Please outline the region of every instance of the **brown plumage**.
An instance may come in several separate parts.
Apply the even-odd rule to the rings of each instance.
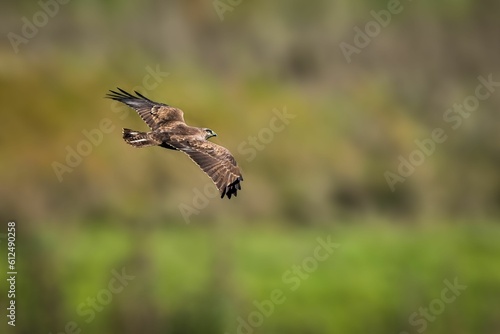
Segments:
[[[160,146],[165,148],[184,152],[211,178],[221,193],[221,198],[226,196],[230,199],[232,195],[237,196],[237,191],[241,189],[240,183],[243,179],[239,167],[228,149],[206,140],[217,135],[210,129],[187,126],[184,120],[183,113],[180,109],[161,103],[154,102],[137,92],[135,96],[119,88],[119,92],[111,90],[107,95],[108,98],[121,102],[136,110],[139,115],[150,128],[151,132],[143,132],[135,131],[125,128],[123,130],[123,139],[129,144],[135,147]]]

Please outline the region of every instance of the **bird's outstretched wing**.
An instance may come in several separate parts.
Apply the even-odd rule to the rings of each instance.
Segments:
[[[160,126],[164,126],[171,122],[184,122],[183,113],[180,109],[169,106],[165,104],[152,101],[136,91],[135,92],[137,96],[135,96],[117,87],[118,91],[110,90],[106,97],[123,103],[136,110],[137,112],[143,120],[152,130],[157,130]]]
[[[226,196],[230,199],[232,195],[237,196],[237,191],[242,189],[240,183],[243,179],[240,169],[231,153],[225,148],[209,141],[203,140],[192,140],[188,139],[176,140],[172,138],[169,144],[188,155],[212,180],[219,190],[222,198]]]

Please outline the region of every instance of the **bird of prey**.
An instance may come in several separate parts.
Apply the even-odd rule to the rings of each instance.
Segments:
[[[121,102],[134,109],[152,131],[142,132],[123,128],[123,138],[125,142],[137,148],[151,146],[158,146],[169,149],[183,152],[203,170],[212,180],[219,190],[222,198],[226,196],[230,199],[232,195],[237,196],[237,191],[242,189],[240,183],[243,179],[239,168],[234,158],[227,149],[207,140],[212,137],[217,136],[215,132],[208,128],[191,127],[185,123],[182,110],[165,104],[152,101],[136,91],[135,96],[119,88],[117,91],[110,90],[106,97]]]

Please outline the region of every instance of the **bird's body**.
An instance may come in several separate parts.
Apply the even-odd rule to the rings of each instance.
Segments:
[[[111,91],[107,97],[125,104],[136,110],[140,116],[152,130],[147,133],[123,128],[123,139],[129,144],[135,147],[160,146],[168,149],[181,151],[187,154],[213,181],[221,193],[221,198],[226,196],[230,199],[232,195],[237,196],[237,191],[241,189],[240,183],[243,179],[239,168],[234,158],[227,149],[207,140],[217,134],[208,128],[201,128],[189,126],[184,122],[183,113],[180,109],[152,101],[136,92],[137,97],[118,88],[119,92]]]

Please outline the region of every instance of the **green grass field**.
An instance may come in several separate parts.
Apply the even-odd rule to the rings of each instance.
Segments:
[[[62,230],[45,227],[25,236],[21,230],[18,245],[20,255],[18,285],[18,329],[31,333],[61,333],[69,322],[74,322],[83,333],[106,333],[106,328],[122,326],[125,333],[145,324],[152,330],[174,333],[398,333],[492,333],[500,330],[499,314],[500,286],[500,228],[484,225],[396,228],[382,224],[338,227],[334,229],[312,230],[253,227],[233,227],[231,221],[208,227],[148,228],[134,230],[109,228],[102,222],[100,227],[94,225],[84,230],[67,227]],[[133,277],[118,292],[106,293],[114,270]],[[315,255],[319,237],[333,242],[339,246],[330,254],[323,250]],[[456,295],[451,292],[444,293],[447,302],[441,302],[443,290],[448,286],[445,280],[467,286]],[[40,317],[40,307],[55,317]],[[240,316],[248,325],[241,328]],[[427,317],[420,308],[429,308]]]

